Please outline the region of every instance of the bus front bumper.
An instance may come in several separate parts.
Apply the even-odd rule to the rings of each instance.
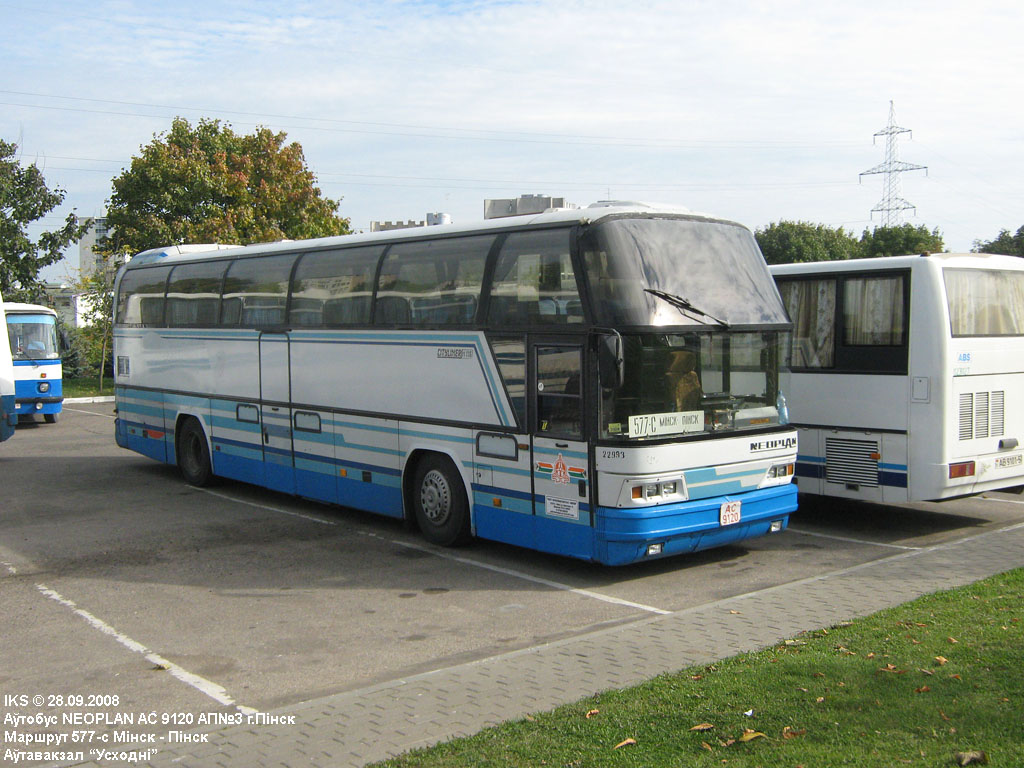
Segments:
[[[748,492],[651,507],[630,509],[599,507],[596,514],[597,560],[610,565],[619,565],[713,548],[783,530],[787,527],[789,516],[797,507],[797,488],[793,483]],[[720,516],[723,504],[740,501],[740,522],[722,526]]]

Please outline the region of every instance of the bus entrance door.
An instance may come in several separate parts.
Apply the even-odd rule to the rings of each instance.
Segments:
[[[582,374],[583,349],[580,345],[554,342],[533,344],[534,413],[535,417],[532,444],[532,470],[534,490],[534,514],[538,548],[588,559],[593,556],[592,520],[590,502],[590,473],[588,443],[583,439]]]
[[[287,333],[262,332],[259,339],[261,428],[263,445],[265,480],[267,486],[288,493],[295,493],[295,486],[290,405],[290,371],[289,338]]]

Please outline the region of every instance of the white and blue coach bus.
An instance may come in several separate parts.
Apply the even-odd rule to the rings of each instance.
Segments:
[[[47,423],[55,423],[62,409],[63,397],[61,351],[58,342],[56,323],[57,316],[54,310],[46,306],[9,302],[4,305],[7,322],[7,330],[14,368],[15,380],[16,410],[19,416],[42,415]]]
[[[1024,477],[1024,258],[985,254],[939,254],[771,266],[794,326],[790,372],[783,376],[790,417],[800,436],[796,478],[800,492],[886,503],[947,499],[1023,485]]]
[[[6,323],[2,297],[0,295],[0,322],[3,326],[0,341],[0,443],[13,435],[17,422],[14,387],[14,374],[9,342],[6,330]]]
[[[784,529],[795,506],[796,432],[780,418],[779,365],[789,320],[750,230],[731,222],[637,205],[600,204],[587,209],[492,220],[471,226],[441,226],[182,254],[171,248],[144,252],[125,265],[116,282],[115,352],[117,444],[179,467],[187,482],[202,486],[218,475],[288,493],[411,520],[432,543],[455,546],[474,536],[612,565],[714,547]]]

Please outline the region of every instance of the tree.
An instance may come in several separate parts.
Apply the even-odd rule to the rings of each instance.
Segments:
[[[943,239],[937,227],[930,232],[924,224],[916,227],[907,223],[899,226],[877,227],[873,230],[865,229],[858,245],[858,258],[919,254],[924,252],[939,253],[945,250]]]
[[[1002,229],[999,234],[994,240],[986,242],[976,240],[972,249],[974,252],[1011,255],[1020,257],[1024,257],[1024,226],[1022,226],[1013,234],[1007,229]]]
[[[239,135],[218,120],[201,119],[194,128],[184,118],[175,118],[169,133],[158,135],[132,160],[131,167],[115,179],[107,214],[110,233],[101,248],[108,255],[122,255],[168,244],[214,242],[241,244],[342,234],[349,233],[349,219],[336,215],[340,203],[323,197],[305,163],[302,148],[298,143],[285,144],[286,134],[260,127],[253,134]]]
[[[113,288],[118,266],[118,259],[107,258],[98,263],[92,273],[82,278],[77,285],[78,299],[82,306],[85,325],[79,332],[79,338],[86,364],[98,370],[98,384],[101,392],[107,365],[107,360],[112,348],[112,338],[114,293]]]
[[[850,259],[856,256],[857,242],[854,237],[846,233],[842,227],[834,229],[822,224],[814,224],[807,222],[781,221],[755,231],[755,236],[768,264],[775,264]]]
[[[66,192],[60,188],[49,190],[39,168],[34,164],[24,167],[17,161],[17,145],[0,139],[0,291],[7,300],[37,301],[42,292],[42,284],[38,276],[41,269],[57,262],[63,257],[63,250],[81,237],[87,226],[80,224],[74,213],[68,215],[59,229],[42,233],[34,243],[27,233],[28,225],[41,219],[63,203]]]

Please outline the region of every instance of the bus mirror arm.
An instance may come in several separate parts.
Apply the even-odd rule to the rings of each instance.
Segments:
[[[611,330],[603,333],[598,339],[598,363],[601,386],[608,389],[619,389],[623,386],[625,377],[624,366],[623,341],[618,331]]]

